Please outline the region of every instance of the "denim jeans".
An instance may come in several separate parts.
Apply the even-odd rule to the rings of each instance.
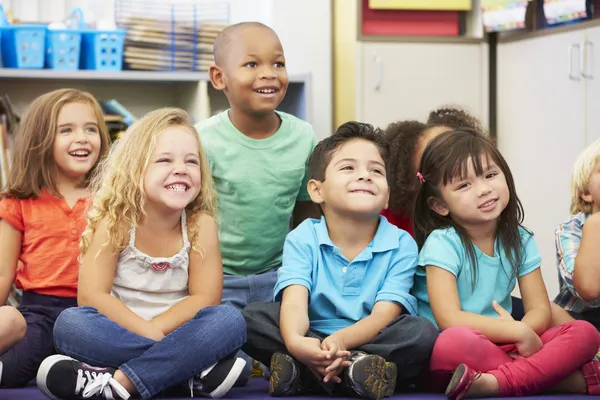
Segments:
[[[254,302],[273,302],[273,292],[277,279],[277,268],[276,268],[263,273],[245,276],[225,274],[223,287],[222,304],[231,305],[242,311],[247,304]],[[238,379],[235,386],[243,386],[247,383],[251,376],[252,365],[251,358],[241,351],[236,355],[245,359],[247,363],[243,372]]]
[[[54,342],[58,352],[94,366],[118,368],[129,378],[143,399],[151,398],[163,390],[187,381],[218,361],[238,351],[246,340],[246,329],[245,322],[239,311],[232,307],[222,305],[203,308],[192,319],[157,342],[129,331],[98,312],[95,308],[89,307],[70,308],[61,313],[54,326]]]

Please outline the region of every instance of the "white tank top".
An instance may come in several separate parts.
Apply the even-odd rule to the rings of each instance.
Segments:
[[[111,295],[119,299],[130,309],[135,313],[146,320],[150,320],[164,312],[176,303],[189,296],[188,283],[189,252],[191,247],[188,240],[186,224],[186,215],[183,211],[181,219],[181,226],[184,245],[182,249],[175,255],[171,257],[151,257],[135,248],[135,241],[136,227],[131,228],[129,245],[119,255],[112,288]]]

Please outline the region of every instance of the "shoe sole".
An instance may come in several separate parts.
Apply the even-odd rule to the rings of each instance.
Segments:
[[[373,371],[363,387],[365,391],[364,396],[369,399],[380,400],[384,398],[393,396],[395,390],[397,377],[397,367],[395,363],[390,362],[386,362],[384,358],[376,356],[372,358],[371,372]]]
[[[246,360],[238,357],[235,361],[233,366],[226,377],[220,385],[214,390],[207,395],[212,398],[220,398],[227,394],[231,388],[232,388],[243,371],[246,364]]]
[[[67,356],[61,355],[53,355],[46,358],[41,364],[38,370],[36,377],[36,382],[39,389],[41,391],[47,396],[54,400],[61,400],[61,399],[53,395],[49,390],[47,386],[46,378],[52,366],[58,362],[64,360],[75,360],[72,358]]]
[[[451,393],[455,391],[457,386],[459,385],[461,380],[462,380],[465,373],[465,369],[466,369],[464,364],[460,364],[456,369],[453,374],[451,378],[450,382],[447,387],[445,392],[445,396],[448,397]]]

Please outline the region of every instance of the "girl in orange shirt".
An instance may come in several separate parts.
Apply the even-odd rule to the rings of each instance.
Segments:
[[[5,304],[13,283],[23,290],[22,300],[18,309],[23,318],[5,317],[5,309],[0,309],[0,345],[10,349],[0,356],[0,388],[23,387],[34,378],[41,362],[55,352],[53,340],[53,328],[55,320],[63,309],[77,305],[77,292],[79,241],[86,224],[85,215],[88,196],[88,181],[98,162],[109,150],[109,138],[99,104],[91,94],[72,89],[61,89],[43,95],[34,100],[15,134],[14,155],[8,184],[0,196],[0,304]],[[14,320],[21,321],[13,325]]]

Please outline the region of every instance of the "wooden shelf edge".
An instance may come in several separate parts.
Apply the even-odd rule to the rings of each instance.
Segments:
[[[66,71],[46,69],[22,69],[0,68],[0,79],[30,79],[53,80],[80,80],[103,81],[151,82],[156,84],[177,82],[186,83],[191,83],[209,80],[208,74],[200,72],[158,71],[106,71],[84,70]],[[308,74],[291,74],[289,78],[290,83],[305,83],[308,79]]]

